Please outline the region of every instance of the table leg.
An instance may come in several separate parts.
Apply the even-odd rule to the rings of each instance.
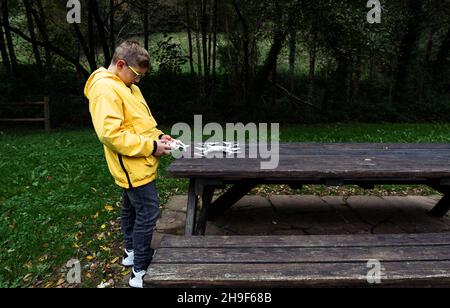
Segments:
[[[450,209],[450,193],[446,193],[442,198],[429,213],[431,216],[438,217],[442,217],[446,215]]]
[[[444,195],[435,206],[429,213],[429,215],[436,217],[442,217],[446,215],[450,209],[450,188],[449,186],[437,185],[429,185],[429,186],[438,191],[444,194]]]
[[[204,189],[202,197],[202,205],[199,217],[198,222],[196,225],[195,231],[195,235],[204,235],[206,230],[206,227],[208,216],[209,207],[211,203],[213,197],[214,191],[214,186],[205,186]]]
[[[190,179],[189,189],[188,194],[187,208],[186,217],[185,232],[185,236],[190,236],[194,235],[195,222],[198,199],[196,192],[195,185],[195,179]]]
[[[250,192],[253,188],[257,186],[257,182],[244,180],[238,183],[237,183],[218,198],[211,204],[208,217],[211,220],[218,218],[221,214],[231,207],[237,202],[244,196]]]

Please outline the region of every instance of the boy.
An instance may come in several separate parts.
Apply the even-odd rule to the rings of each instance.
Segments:
[[[89,107],[96,134],[103,145],[108,167],[117,185],[123,188],[122,197],[121,225],[125,243],[125,252],[122,264],[126,266],[133,266],[131,277],[129,281],[130,287],[143,288],[143,278],[150,263],[154,252],[150,246],[154,227],[159,215],[159,202],[155,183],[159,158],[163,155],[169,155],[170,147],[166,144],[173,139],[157,129],[157,125],[144,98],[136,85],[149,69],[149,53],[135,41],[126,41],[117,47],[110,65],[108,69],[100,68],[91,75],[85,86],[85,95],[89,100]]]

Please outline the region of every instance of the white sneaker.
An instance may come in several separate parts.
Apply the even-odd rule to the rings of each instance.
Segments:
[[[125,249],[124,252],[122,263],[122,265],[126,267],[130,267],[134,265],[134,252],[133,250],[129,251]],[[156,253],[156,250],[151,249],[153,250],[152,257],[151,256],[152,260]]]
[[[129,282],[130,287],[135,288],[143,288],[143,277],[145,276],[146,272],[145,270],[142,270],[136,273],[133,266],[131,276]]]
[[[133,250],[129,251],[125,249],[124,252],[123,260],[122,261],[122,265],[126,267],[130,267],[134,265],[134,252]]]

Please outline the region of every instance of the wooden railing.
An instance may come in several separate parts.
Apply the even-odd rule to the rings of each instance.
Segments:
[[[50,114],[49,101],[49,97],[45,97],[44,96],[43,101],[23,102],[15,103],[10,103],[0,104],[0,108],[1,108],[5,106],[19,106],[38,105],[42,105],[43,107],[43,117],[29,118],[0,118],[0,122],[44,122],[46,132],[50,132]]]

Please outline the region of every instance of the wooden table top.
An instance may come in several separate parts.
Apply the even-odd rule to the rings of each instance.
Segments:
[[[413,144],[373,143],[280,143],[279,148],[278,167],[274,169],[261,169],[261,162],[271,160],[260,158],[236,158],[183,158],[175,160],[169,167],[167,171],[169,175],[176,177],[199,178],[241,179],[252,178],[256,179],[273,178],[313,179],[334,178],[354,179],[363,178],[414,178],[435,179],[450,178],[450,144],[431,144],[417,143]]]

